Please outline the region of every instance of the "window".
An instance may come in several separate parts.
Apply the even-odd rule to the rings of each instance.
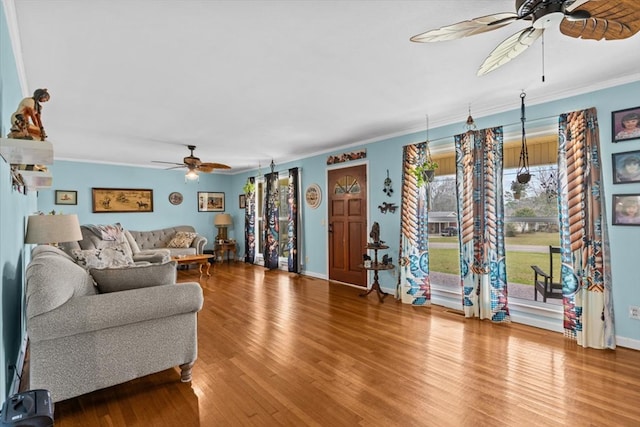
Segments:
[[[289,252],[286,232],[288,220],[287,206],[288,186],[288,176],[279,178],[278,187],[279,185],[279,198],[278,202],[279,208],[279,243],[279,263],[286,265]],[[256,249],[256,259],[258,263],[263,263],[264,237],[264,217],[265,184],[263,178],[256,179],[256,189],[255,193],[256,201],[256,208],[255,235],[258,236],[258,243]]]

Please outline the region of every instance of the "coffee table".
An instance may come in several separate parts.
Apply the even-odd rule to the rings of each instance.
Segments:
[[[178,265],[199,264],[200,279],[202,277],[203,271],[203,266],[206,265],[206,275],[210,277],[210,273],[209,270],[211,265],[209,261],[212,255],[187,255],[183,256],[175,256],[170,259],[177,261]]]

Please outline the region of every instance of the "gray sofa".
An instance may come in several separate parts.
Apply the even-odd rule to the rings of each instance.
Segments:
[[[62,243],[61,247],[69,254],[74,250],[79,249],[84,250],[104,248],[125,243],[131,251],[135,262],[166,262],[172,256],[203,254],[207,239],[196,233],[194,227],[187,225],[183,225],[148,231],[141,231],[125,230],[118,223],[110,226],[81,225],[83,240],[76,242]],[[170,242],[178,232],[195,233],[195,237],[188,247],[178,248],[169,247]],[[107,233],[105,237],[100,234],[101,229],[118,228],[122,231],[116,235]],[[105,240],[106,237],[115,240]]]
[[[145,375],[180,366],[182,381],[190,381],[192,367],[197,357],[197,312],[202,308],[203,294],[200,285],[194,282],[176,284],[176,262],[130,266],[97,270],[87,270],[79,265],[66,253],[52,246],[42,245],[34,248],[26,273],[26,312],[30,354],[29,389],[48,389],[54,401],[59,401],[125,382]]]

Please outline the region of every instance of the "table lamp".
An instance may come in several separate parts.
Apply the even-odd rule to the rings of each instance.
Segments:
[[[221,214],[217,214],[214,219],[214,224],[218,229],[218,235],[216,236],[216,240],[222,240],[227,241],[227,227],[232,225],[232,216],[226,212]]]
[[[83,239],[77,215],[72,214],[70,215],[32,215],[28,217],[27,230],[25,239],[25,243],[30,244],[49,244],[56,245],[57,243],[79,241]]]

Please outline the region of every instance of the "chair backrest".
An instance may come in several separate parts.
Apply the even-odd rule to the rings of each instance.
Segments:
[[[561,252],[561,247],[559,246],[554,246],[550,245],[549,248],[549,273],[551,280],[552,284],[554,281],[553,282],[554,272],[554,267],[553,263],[554,259],[554,254],[560,254]]]

